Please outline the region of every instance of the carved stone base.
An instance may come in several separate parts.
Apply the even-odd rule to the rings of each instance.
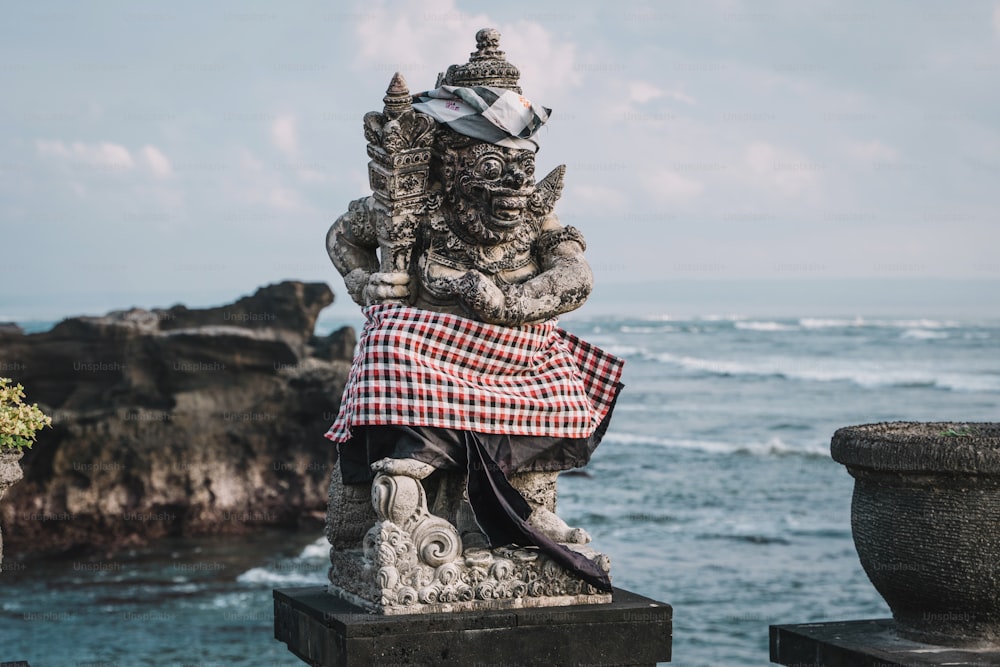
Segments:
[[[423,482],[403,475],[378,474],[370,487],[343,485],[337,468],[332,476],[327,531],[331,544],[330,593],[369,612],[385,615],[420,614],[447,612],[529,608],[611,603],[612,594],[596,589],[534,547],[482,548],[483,536],[474,530],[465,544],[456,524],[430,511]],[[528,475],[517,481],[523,483],[529,503],[550,512],[555,508],[555,479],[550,475]],[[461,480],[452,476],[435,488],[436,505],[449,518],[472,513],[454,482]],[[611,570],[609,557],[581,544],[564,545],[584,555],[606,574]],[[458,521],[468,539],[467,522]]]
[[[387,615],[526,608],[610,603],[613,597],[587,584],[535,549],[519,548],[480,549],[470,550],[454,561],[432,568],[407,557],[412,551],[412,545],[405,533],[384,521],[378,535],[378,545],[374,561],[361,551],[331,551],[330,593],[370,612]],[[608,571],[609,558],[587,547],[567,545],[589,557]]]

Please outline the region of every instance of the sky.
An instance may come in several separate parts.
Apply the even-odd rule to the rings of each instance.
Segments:
[[[538,173],[567,164],[566,187],[555,212],[584,233],[598,286],[677,284],[701,281],[768,281],[793,284],[832,279],[941,281],[1000,280],[1000,0],[762,1],[645,2],[511,1],[485,4],[451,0],[403,2],[93,2],[6,3],[0,24],[0,230],[6,278],[0,282],[0,318],[58,315],[131,306],[205,305],[226,301],[283,278],[326,282],[342,296],[343,283],[325,255],[324,233],[352,199],[368,194],[362,115],[381,108],[385,89],[397,69],[415,92],[433,87],[438,72],[468,59],[478,28],[496,27],[509,60],[520,68],[524,95],[554,111],[539,136]]]

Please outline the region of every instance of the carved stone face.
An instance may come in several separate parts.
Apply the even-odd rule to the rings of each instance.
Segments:
[[[476,241],[489,244],[501,242],[511,237],[525,218],[529,199],[535,192],[535,157],[533,151],[508,148],[486,143],[477,143],[470,146],[448,150],[444,160],[445,194],[454,214],[451,223],[460,227],[456,231]]]

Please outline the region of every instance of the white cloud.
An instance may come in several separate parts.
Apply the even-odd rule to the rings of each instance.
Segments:
[[[672,100],[681,102],[692,105],[696,103],[695,99],[679,90],[666,90],[645,81],[631,81],[628,85],[628,95],[630,101],[638,104],[642,104],[658,98],[665,97]]]
[[[315,184],[332,183],[336,182],[336,178],[324,168],[312,168],[307,167],[296,170],[296,175],[300,181],[304,183]]]
[[[647,126],[661,126],[667,122],[675,120],[681,115],[677,107],[665,102],[655,100],[671,100],[694,106],[697,102],[694,98],[679,90],[663,88],[644,80],[619,81],[611,78],[604,86],[605,94],[597,97],[592,103],[592,112],[605,122],[638,121]],[[645,137],[642,141],[647,142],[649,137]]]
[[[538,98],[543,105],[546,99],[552,99],[561,94],[566,88],[579,85],[583,79],[577,64],[575,44],[558,40],[538,22],[523,20],[510,25],[502,24],[496,26],[501,33],[501,47],[507,54],[507,58],[520,69],[522,75],[520,82],[527,97]],[[475,47],[474,32],[469,33],[470,46]]]
[[[744,152],[744,160],[756,185],[769,188],[784,196],[795,196],[814,186],[818,182],[820,173],[824,170],[824,166],[792,150],[780,147],[761,141],[756,141],[748,145]]]
[[[703,182],[683,176],[676,171],[668,169],[658,169],[650,172],[642,177],[642,183],[650,195],[661,200],[674,202],[690,200],[698,197],[703,193],[705,186]]]
[[[507,23],[495,19],[484,13],[470,14],[456,7],[454,0],[428,0],[419,3],[393,4],[390,9],[380,5],[366,7],[365,17],[358,22],[355,33],[358,68],[367,72],[381,71],[387,84],[394,70],[401,71],[413,92],[433,86],[438,73],[446,70],[449,65],[465,63],[475,48],[475,34],[480,28],[493,27],[501,32],[501,47],[509,61],[521,69],[521,86],[528,97],[548,106],[547,100],[554,98],[565,88],[579,84],[583,78],[576,64],[576,48],[574,43],[558,40],[538,22],[522,19]]]
[[[860,160],[868,162],[893,162],[897,160],[898,154],[895,149],[877,140],[872,140],[868,141],[851,141],[846,146],[846,152],[851,156]]]
[[[128,149],[118,144],[103,142],[95,144],[88,144],[81,142],[75,142],[68,144],[61,141],[52,141],[40,140],[35,143],[38,154],[44,157],[59,159],[68,163],[79,164],[106,169],[131,169],[135,166],[135,162]]]
[[[277,163],[267,163],[258,158],[249,148],[243,146],[238,149],[236,162],[238,166],[233,178],[227,178],[223,195],[234,207],[255,208],[263,206],[285,213],[300,213],[312,210],[310,206],[291,180],[298,180],[301,169],[291,170]]]
[[[688,104],[692,105],[696,104],[696,99],[681,91],[675,90],[669,90],[665,91],[665,95],[671,99]]]
[[[452,0],[429,0],[419,3],[399,3],[390,9],[382,5],[369,6],[356,28],[358,67],[370,72],[373,67],[385,71],[385,82],[389,82],[393,70],[400,70],[414,91],[432,86],[437,72],[442,71],[464,54],[465,58],[475,45],[472,38],[477,30],[489,24],[487,15],[469,15],[457,9]],[[456,36],[468,35],[471,45],[456,44]]]
[[[631,101],[641,104],[663,96],[665,92],[658,87],[645,81],[633,81],[628,84],[629,97]]]
[[[564,197],[564,202],[557,207],[556,212],[585,214],[589,215],[607,213],[620,213],[628,202],[628,198],[622,191],[612,187],[597,185],[579,185],[568,188]]]
[[[263,172],[264,165],[247,147],[241,147],[239,154],[239,165],[242,170],[249,173],[258,174]]]
[[[295,117],[290,115],[283,115],[276,118],[271,125],[271,138],[274,146],[288,157],[293,158],[297,156],[298,152],[298,135]]]
[[[114,171],[115,170],[128,171],[144,165],[153,176],[159,179],[169,178],[173,173],[171,162],[160,149],[151,145],[144,146],[134,154],[122,145],[109,142],[92,143],[76,142],[69,143],[53,140],[37,140],[36,145],[37,154],[44,158],[59,161],[67,165],[92,167],[98,170]]]
[[[172,166],[169,160],[160,150],[153,146],[148,145],[141,148],[141,154],[145,159],[148,167],[157,178],[168,178],[173,174]]]
[[[289,211],[294,211],[303,210],[305,207],[299,194],[295,191],[288,188],[280,187],[274,187],[269,192],[267,198],[267,203],[274,208]]]

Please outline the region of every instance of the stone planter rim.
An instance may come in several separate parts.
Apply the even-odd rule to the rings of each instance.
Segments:
[[[1000,475],[1000,422],[924,422],[898,421],[876,423],[840,428],[834,434],[831,441],[831,455],[834,460],[848,467],[887,473],[933,473],[979,475]],[[942,435],[948,429],[959,430],[967,428],[972,431],[967,435]]]

